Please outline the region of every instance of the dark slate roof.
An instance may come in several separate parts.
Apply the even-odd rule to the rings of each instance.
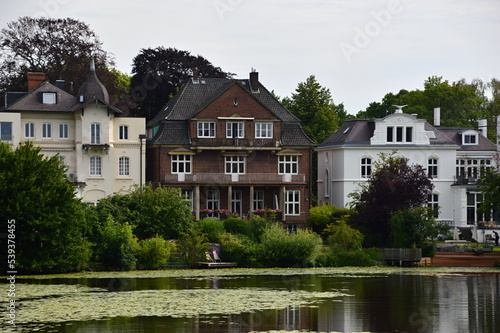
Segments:
[[[190,138],[188,134],[189,133],[188,124],[186,121],[169,121],[167,122],[163,122],[158,129],[157,134],[149,143],[153,144],[190,144]]]
[[[8,111],[40,111],[65,112],[71,111],[76,103],[76,98],[70,94],[46,81],[39,86],[23,96],[15,102],[7,106],[5,110]],[[57,104],[42,104],[42,92],[55,92],[57,95]]]
[[[107,90],[103,84],[98,80],[95,70],[94,62],[92,59],[89,74],[87,79],[79,89],[78,96],[84,96],[84,101],[86,102],[91,101],[95,99],[99,99],[109,105],[109,95]]]
[[[283,123],[281,129],[281,139],[282,145],[289,146],[311,146],[315,144],[305,133],[299,123]]]
[[[355,119],[346,121],[339,129],[318,146],[320,148],[335,146],[350,145],[370,145],[370,140],[373,135],[375,128],[375,123],[373,119]],[[446,132],[440,130],[442,128],[437,128],[425,122],[424,126],[425,130],[434,133],[435,138],[430,138],[430,145],[453,145],[457,144],[455,140],[451,139]]]
[[[468,130],[473,130],[477,132],[477,129],[473,128],[462,127],[456,128],[458,127],[441,127],[440,130],[446,134],[455,143],[460,146],[459,150],[464,151],[495,151],[497,148],[495,144],[485,137],[479,133],[478,136],[478,145],[462,145],[462,133]]]
[[[244,89],[280,120],[291,122],[299,120],[282,105],[276,99],[263,85],[260,84],[259,93],[251,93],[249,79],[208,78],[200,78],[199,83],[195,83],[190,79],[181,89],[154,118],[149,122],[148,126],[153,126],[164,120],[187,120],[192,118],[204,108],[232,86],[236,84]]]

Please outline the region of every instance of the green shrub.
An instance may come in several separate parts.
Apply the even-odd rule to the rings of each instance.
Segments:
[[[209,218],[205,218],[196,223],[197,228],[202,232],[206,234],[209,242],[214,243],[220,243],[219,238],[225,231],[223,222],[219,220]]]
[[[259,264],[257,259],[258,249],[258,245],[247,237],[243,235],[237,235],[226,232],[220,236],[221,254],[220,258],[224,261],[236,262],[238,267],[257,267]]]
[[[316,234],[307,230],[300,229],[295,233],[290,233],[276,224],[267,227],[261,238],[261,260],[266,266],[275,267],[287,267],[298,266],[302,267],[307,265],[314,260],[315,256],[319,253],[322,245],[322,239]]]
[[[313,231],[321,235],[322,235],[324,230],[329,224],[334,223],[341,219],[344,216],[351,214],[351,210],[347,208],[339,208],[334,205],[325,204],[318,207],[314,207],[310,209],[309,213],[308,222],[309,227],[311,227]]]
[[[144,240],[138,241],[136,238],[135,247],[135,254],[138,263],[138,267],[142,269],[157,269],[166,264],[169,259],[175,248],[175,244],[171,242],[165,240],[160,236],[156,236],[156,237]]]
[[[253,236],[253,232],[250,225],[248,221],[246,220],[235,218],[229,218],[223,222],[225,231],[226,231],[233,234],[239,234],[244,235],[250,238],[254,237]]]
[[[250,226],[252,233],[253,237],[252,238],[255,242],[259,242],[261,241],[261,237],[265,230],[272,222],[270,222],[264,218],[259,216],[254,215],[248,222]]]
[[[198,262],[206,261],[206,253],[211,247],[206,234],[203,233],[196,229],[189,229],[186,233],[182,233],[180,238],[178,242],[179,249],[181,254],[184,258],[185,262],[187,266],[193,268],[198,266]]]
[[[359,231],[349,226],[344,219],[342,219],[335,223],[330,223],[324,231],[324,232],[328,237],[328,243],[332,245],[336,250],[342,251],[361,250],[362,244],[364,238],[363,234]]]
[[[322,254],[317,258],[315,262],[315,266],[324,267],[334,267],[357,266],[373,266],[375,262],[370,256],[370,254],[364,251],[339,251],[331,253]]]

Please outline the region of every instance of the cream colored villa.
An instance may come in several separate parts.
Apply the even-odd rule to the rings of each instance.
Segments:
[[[43,73],[28,73],[28,93],[7,93],[5,107],[0,114],[0,129],[2,141],[7,141],[16,146],[21,142],[30,141],[41,148],[43,154],[50,156],[58,155],[62,163],[66,165],[69,179],[77,185],[77,196],[86,202],[94,203],[111,194],[128,192],[135,185],[142,185],[145,181],[145,118],[122,117],[122,111],[110,105],[108,91],[98,79],[92,61],[89,75],[76,97],[64,91],[64,81],[57,81],[55,85],[49,83]]]

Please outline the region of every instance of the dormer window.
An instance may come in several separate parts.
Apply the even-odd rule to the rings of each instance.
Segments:
[[[57,96],[55,92],[42,92],[42,103],[45,104],[56,104],[57,102]]]
[[[462,144],[465,145],[477,145],[478,143],[478,136],[477,132],[471,131],[467,131],[462,134]]]
[[[413,142],[413,127],[411,126],[388,126],[387,129],[387,142],[394,143],[409,143]]]

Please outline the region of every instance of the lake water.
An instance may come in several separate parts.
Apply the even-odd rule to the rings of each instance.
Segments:
[[[80,274],[20,279],[16,281],[16,329],[2,321],[0,331],[43,332],[124,332],[225,333],[282,331],[333,332],[500,332],[500,270],[475,268],[416,268],[410,269],[388,268],[324,268],[320,269],[264,269],[190,270]],[[3,284],[1,292],[5,295],[7,291]],[[4,310],[7,303],[2,302]]]

